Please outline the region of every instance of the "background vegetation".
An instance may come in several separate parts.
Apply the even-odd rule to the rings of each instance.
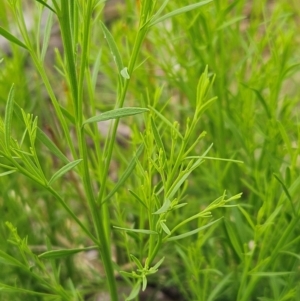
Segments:
[[[300,9],[297,1],[217,0],[155,23],[152,18],[160,9],[160,1],[128,1],[124,4],[114,4],[114,10],[103,9],[104,1],[75,1],[66,5],[71,19],[58,18],[39,1],[10,1],[0,2],[1,33],[11,42],[1,40],[0,89],[1,120],[0,125],[1,152],[0,203],[0,300],[104,300],[110,288],[111,299],[158,300],[157,294],[136,295],[147,285],[175,300],[219,301],[280,300],[300,300],[299,241],[300,188],[299,163],[299,43]],[[124,106],[141,109],[123,113],[116,132],[117,121],[110,127],[98,114]],[[189,0],[166,1],[160,16],[192,4]],[[64,10],[60,1],[48,2],[51,7]],[[81,123],[96,115],[99,122],[91,121],[83,127]],[[115,278],[118,297],[114,296],[112,284]],[[122,69],[114,60],[122,57]],[[20,22],[23,12],[27,26]],[[108,119],[117,120],[115,111]],[[102,247],[107,245],[106,258]],[[18,38],[17,43],[7,32]]]

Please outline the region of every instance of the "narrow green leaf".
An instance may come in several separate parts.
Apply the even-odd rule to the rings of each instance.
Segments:
[[[147,286],[147,279],[145,275],[143,275],[142,280],[142,291],[146,291],[145,290]]]
[[[258,272],[250,273],[248,274],[252,276],[267,277],[273,277],[284,276],[292,274],[296,273],[295,272],[287,271],[285,272]]]
[[[136,199],[137,200],[147,209],[148,207],[147,206],[136,193],[131,190],[128,190],[130,194],[132,194]]]
[[[243,86],[253,91],[256,95],[258,99],[261,103],[269,119],[271,119],[271,113],[267,104],[267,103],[262,95],[259,90],[253,88],[246,85],[245,83],[241,83]]]
[[[207,65],[204,71],[200,77],[197,86],[197,104],[199,107],[201,106],[206,95],[208,91],[208,89],[210,85],[210,81],[208,75],[208,67]]]
[[[174,126],[171,122],[158,111],[153,107],[149,106],[149,107],[166,125],[176,132],[179,137],[183,140],[183,136],[181,134]]]
[[[189,157],[185,157],[184,160],[197,159],[201,158],[207,160],[223,161],[227,162],[236,163],[244,164],[244,162],[239,160],[230,159],[222,158],[213,157],[203,156],[205,157],[201,156],[187,156]]]
[[[161,221],[160,224],[164,232],[168,235],[172,234],[171,233],[171,232],[167,226],[164,221]]]
[[[234,227],[232,222],[230,221],[224,220],[226,232],[227,234],[229,239],[228,239],[237,255],[240,258],[238,259],[242,259],[243,255],[243,249],[241,243],[239,239],[239,236],[236,230],[236,227]]]
[[[280,206],[276,208],[276,209],[268,218],[265,222],[259,229],[262,234],[271,224],[272,225],[274,220],[281,210],[283,206],[284,205],[280,205]]]
[[[164,256],[163,258],[156,263],[151,269],[156,270],[160,267],[163,262],[165,258]]]
[[[60,108],[64,116],[74,125],[75,125],[75,117],[67,110],[62,106],[60,106]]]
[[[176,179],[170,189],[166,194],[168,198],[173,198],[174,196],[180,188],[185,181],[186,181],[190,174],[191,174],[192,170],[189,170],[182,174],[179,174],[178,178]],[[197,162],[201,163],[199,165],[204,161],[201,159],[200,158]]]
[[[11,170],[14,170],[15,168],[15,167],[0,163],[0,167]],[[0,156],[2,159],[3,157],[4,156]]]
[[[238,208],[242,213],[248,222],[252,229],[253,230],[255,230],[255,225],[252,220],[251,217],[248,212],[244,209],[243,209],[241,205],[237,205]]]
[[[5,112],[4,128],[5,130],[5,145],[7,150],[10,151],[9,148],[10,148],[11,130],[12,120],[14,105],[14,96],[15,92],[14,88],[14,84],[13,84],[10,90],[7,101]]]
[[[135,299],[139,293],[139,292],[141,288],[141,283],[139,279],[136,284],[134,286],[130,294],[125,300],[125,301],[129,301]]]
[[[51,13],[49,13],[46,23],[43,36],[43,41],[41,55],[41,61],[44,61],[46,53],[48,48],[51,32],[52,27],[53,23],[53,14]],[[35,0],[37,1],[39,0]]]
[[[292,198],[290,194],[288,189],[284,183],[277,174],[273,173],[273,175],[278,182],[280,183],[285,194],[290,202],[293,212],[293,213],[296,218],[296,211],[293,203]]]
[[[207,299],[207,301],[212,301],[217,299],[218,294],[224,291],[226,286],[229,285],[232,280],[230,278],[232,277],[233,273],[230,273],[224,277],[225,276],[221,274],[222,278],[221,278],[222,280],[215,286],[213,290],[211,290],[210,294]]]
[[[96,116],[90,118],[85,121],[84,121],[83,125],[90,123],[99,122],[114,119],[130,116],[150,111],[146,108],[132,107],[123,107],[125,108],[120,108],[108,111],[100,114]]]
[[[114,226],[113,227],[113,228],[127,232],[139,233],[144,234],[153,235],[157,235],[158,233],[154,231],[145,229],[133,229],[125,228]]]
[[[51,300],[57,300],[58,297],[60,296],[52,294],[44,293],[33,291],[28,290],[19,288],[14,286],[10,286],[2,283],[0,283],[0,290],[4,291],[2,292],[16,293],[29,294],[31,295],[42,296],[50,298],[50,297],[54,298],[56,298]]]
[[[0,177],[2,177],[16,172],[18,170],[10,170],[2,173],[0,173]]]
[[[213,1],[211,0],[206,0],[208,1],[204,1],[186,6],[175,10],[161,17],[157,17],[152,19],[153,20],[149,23],[149,27],[150,27],[169,18],[173,17],[177,15],[182,14],[186,12],[190,11],[205,5]]]
[[[218,30],[216,31],[221,30],[234,24],[239,22],[239,21],[243,20],[247,18],[246,16],[240,16],[236,17],[224,23],[219,27],[215,30]]]
[[[154,137],[156,143],[158,147],[158,149],[162,149],[163,153],[164,159],[166,158],[166,154],[163,142],[162,141],[161,136],[159,134],[158,130],[154,121],[152,117],[151,120],[151,124],[152,130]]]
[[[94,243],[96,244],[100,243],[98,241],[93,235],[84,225],[80,220],[78,217],[67,204],[63,199],[52,187],[48,186],[47,189],[51,194],[55,196],[55,197],[63,207],[68,213],[75,222],[76,220],[76,222],[87,235],[87,236],[91,238]]]
[[[113,56],[115,62],[117,66],[119,72],[121,73],[124,68],[121,56],[120,57],[120,53],[112,35],[105,25],[103,24],[105,23],[100,22],[102,30],[104,34],[104,36],[109,46],[111,52]]]
[[[287,251],[280,251],[280,253],[282,253],[290,255],[298,259],[299,261],[300,259],[300,255],[293,252]]]
[[[58,259],[73,255],[77,253],[86,251],[94,249],[97,249],[97,246],[91,246],[93,247],[79,248],[69,249],[53,250],[47,251],[37,256],[40,258],[43,259]]]
[[[56,172],[51,178],[48,183],[48,185],[50,185],[56,180],[60,177],[62,176],[69,171],[79,164],[82,160],[83,159],[79,159],[69,163]]]
[[[211,226],[221,220],[223,218],[220,218],[216,220],[196,229],[180,235],[174,236],[171,237],[166,240],[169,241],[173,241],[185,238],[192,235],[196,234],[201,231],[202,231],[207,228]]]
[[[168,4],[169,0],[165,0],[161,5],[153,17],[153,19],[158,19],[161,14],[166,6]]]
[[[103,203],[110,199],[118,190],[124,183],[132,173],[136,165],[137,160],[143,151],[144,150],[144,146],[145,145],[141,144],[138,149],[136,153],[128,165],[126,169],[118,181],[110,192],[103,201]]]
[[[18,45],[19,46],[20,46],[25,49],[28,50],[27,46],[18,39],[3,28],[0,25],[0,35],[2,36],[11,42]]]
[[[212,143],[209,147],[199,159],[190,167],[188,171],[186,171],[182,174],[179,174],[178,178],[176,179],[170,189],[167,193],[167,197],[171,199],[173,198],[175,194],[179,189],[183,183],[184,183],[191,173],[194,170],[201,165],[204,161],[203,159],[210,150],[212,148],[213,144]]]
[[[54,143],[40,128],[37,128],[37,139],[48,148],[51,152],[65,163],[69,163],[69,162],[68,158],[64,155]]]
[[[99,50],[94,62],[93,63],[93,67],[91,80],[92,82],[92,86],[95,91],[96,87],[98,76],[100,69],[101,64],[102,50],[103,52],[102,48]]]
[[[42,0],[34,0],[40,3],[41,4],[46,7],[54,13],[56,14],[56,11],[50,6],[45,2]]]
[[[290,156],[293,157],[293,150],[292,143],[288,136],[286,129],[278,119],[276,122],[278,126],[279,131],[281,134],[282,138],[284,141],[286,147],[288,151]]]
[[[160,214],[164,213],[168,211],[171,205],[171,201],[168,199],[166,199],[161,208],[156,211],[157,212],[151,213],[154,214]]]
[[[173,211],[174,210],[178,209],[187,205],[189,203],[182,203],[180,204],[176,205],[173,207]]]
[[[22,263],[17,260],[13,257],[0,250],[0,261],[1,263],[15,266],[19,267],[23,269],[28,270],[28,268]]]
[[[217,97],[214,97],[212,98],[207,101],[200,107],[198,112],[197,113],[198,115],[197,116],[199,117],[201,112],[202,115],[209,107],[210,106],[217,100]]]
[[[130,257],[135,263],[140,270],[143,270],[143,267],[138,258],[137,258],[132,254],[130,254]]]
[[[140,278],[140,275],[127,272],[123,271],[119,271],[121,275],[122,275],[129,278],[136,278],[134,279],[139,278]]]
[[[15,151],[15,153],[18,153],[19,155],[22,154],[27,155],[25,156],[33,157],[33,154],[19,149],[11,147],[11,149]]]

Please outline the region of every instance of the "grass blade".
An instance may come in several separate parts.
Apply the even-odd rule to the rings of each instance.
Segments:
[[[141,270],[143,269],[143,267],[139,260],[138,261],[138,257],[137,259],[133,254],[130,254],[130,258],[134,261],[138,268]]]
[[[196,229],[180,235],[175,236],[168,238],[167,237],[167,241],[173,241],[185,238],[192,235],[196,234],[201,231],[202,231],[207,228],[211,226],[221,220],[223,218],[220,218],[216,220]]]
[[[165,0],[156,13],[153,17],[153,19],[157,19],[161,14],[166,6],[168,4],[169,0]]]
[[[163,157],[165,161],[166,159],[166,154],[163,142],[162,141],[161,136],[159,134],[158,130],[154,121],[152,117],[151,120],[151,125],[152,129],[156,144],[157,144],[159,150],[162,149],[163,153]]]
[[[241,83],[243,86],[253,91],[262,105],[269,119],[272,117],[271,113],[266,101],[259,90],[253,88],[249,86],[244,83]]]
[[[0,177],[2,177],[13,173],[17,171],[18,170],[11,170],[9,171],[5,171],[7,172],[0,173]]]
[[[112,35],[105,25],[103,24],[105,23],[100,22],[102,30],[104,34],[104,36],[109,46],[111,52],[113,56],[115,62],[117,66],[119,73],[121,73],[124,68],[121,56],[116,43]]]
[[[205,5],[213,1],[211,0],[206,0],[208,1],[204,1],[186,6],[179,9],[177,9],[161,17],[155,18],[149,23],[149,27],[150,27],[169,18],[173,17],[177,15],[182,14],[186,12],[190,11]]]
[[[141,288],[141,283],[139,279],[138,281],[134,286],[130,294],[126,299],[125,301],[129,301],[135,299],[139,293],[139,292]]]
[[[279,252],[285,254],[290,255],[298,259],[299,261],[300,259],[300,255],[293,252],[285,251],[281,251]]]
[[[0,261],[1,263],[11,265],[16,266],[23,269],[28,270],[28,267],[23,264],[17,260],[13,257],[0,250]]]
[[[230,26],[243,20],[246,19],[246,16],[239,16],[237,17],[232,19],[227,22],[226,22],[216,29],[217,31],[220,30],[225,29],[225,28]]]
[[[136,161],[139,157],[144,149],[144,145],[142,144],[141,144],[137,151],[135,155],[132,159],[128,165],[126,169],[122,175],[119,180],[114,187],[106,197],[103,201],[103,203],[110,199],[118,190],[128,178],[132,173],[136,165]]]
[[[250,273],[248,274],[252,276],[267,277],[271,277],[286,276],[292,274],[296,273],[295,272],[287,271],[283,272],[260,272]]]
[[[28,50],[27,46],[17,38],[11,34],[3,28],[0,25],[0,35],[7,39],[9,41],[27,50]]]
[[[134,229],[124,228],[115,226],[112,228],[119,230],[121,230],[127,232],[139,233],[144,234],[152,235],[156,235],[159,234],[155,231],[144,229]]]
[[[48,185],[50,185],[60,177],[62,176],[69,171],[79,164],[82,160],[83,159],[79,159],[72,162],[70,162],[55,173],[51,178],[48,183]]]
[[[45,2],[42,0],[34,0],[40,3],[41,4],[46,7],[54,13],[56,14],[56,11],[50,6]]]
[[[39,141],[43,144],[55,155],[59,158],[65,163],[69,163],[69,161],[68,159],[59,149],[47,135],[39,128],[37,128],[37,132],[36,136]]]
[[[243,257],[243,253],[242,244],[240,241],[239,236],[237,232],[235,224],[229,220],[226,220],[224,221],[226,233],[228,237],[228,241],[231,245],[236,254],[241,261]]]
[[[207,301],[212,301],[218,299],[216,298],[219,293],[225,290],[225,287],[230,284],[230,283],[233,273],[230,273],[224,277],[215,287],[211,292],[209,296],[208,297]]]
[[[108,111],[100,114],[96,116],[90,118],[83,122],[83,125],[90,123],[99,122],[114,119],[130,116],[150,111],[146,108],[132,107],[123,107],[125,108],[120,108]]]
[[[273,173],[273,175],[275,178],[281,185],[284,192],[291,204],[292,209],[295,217],[297,216],[296,211],[293,203],[292,198],[290,194],[288,189],[284,183],[277,174]]]
[[[203,156],[202,156],[186,171],[182,174],[181,173],[170,188],[166,195],[170,199],[174,198],[173,197],[182,185],[193,171],[203,163],[204,161],[203,157],[205,157],[208,152],[209,152],[213,145],[214,144],[211,144],[208,149],[204,152]]]
[[[14,85],[12,85],[8,96],[7,103],[5,111],[5,118],[4,122],[5,134],[5,143],[6,149],[10,152],[9,147],[10,149],[11,130],[11,126],[13,113],[14,103],[14,93],[15,95]]]
[[[88,250],[97,249],[97,246],[91,246],[93,247],[79,248],[69,249],[53,250],[47,251],[37,256],[40,258],[43,259],[58,259],[73,255],[77,253],[86,251]]]
[[[147,206],[136,193],[131,190],[128,190],[131,195],[133,195],[136,200],[147,209],[148,207]]]
[[[168,211],[171,205],[171,201],[169,199],[165,199],[167,200],[163,203],[162,207],[155,212],[151,214],[162,214]]]
[[[174,126],[171,122],[158,111],[153,107],[149,106],[152,111],[155,112],[155,113],[161,120],[162,121],[169,127],[176,132],[179,137],[183,140],[183,136],[181,134]]]
[[[50,12],[47,18],[46,24],[44,32],[43,44],[41,54],[41,61],[44,61],[48,46],[49,46],[49,42],[51,33],[51,31],[53,24],[53,14],[51,13]]]
[[[0,291],[4,292],[19,293],[34,295],[38,296],[42,296],[50,298],[51,296],[52,300],[58,300],[59,296],[57,295],[46,293],[37,292],[20,288],[16,287],[17,286],[12,286],[6,285],[2,283],[0,283]]]

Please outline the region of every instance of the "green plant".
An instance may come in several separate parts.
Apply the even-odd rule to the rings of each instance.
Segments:
[[[38,1],[34,4],[37,10],[37,26],[32,37],[26,26],[22,1],[7,1],[22,38],[16,37],[4,28],[0,28],[1,35],[27,52],[51,102],[53,113],[47,119],[51,125],[47,127],[51,140],[39,124],[38,118],[26,113],[16,101],[15,92],[18,88],[12,85],[7,99],[4,120],[0,119],[1,149],[1,166],[5,171],[0,175],[21,174],[28,178],[39,193],[30,193],[26,198],[32,198],[31,205],[41,197],[42,206],[47,208],[49,226],[53,232],[44,252],[36,254],[28,244],[27,237],[21,238],[10,221],[6,223],[10,233],[8,242],[19,250],[1,251],[1,261],[13,267],[13,271],[30,278],[29,283],[12,284],[10,279],[1,285],[1,291],[32,295],[32,297],[56,300],[83,300],[86,287],[79,288],[69,274],[72,267],[68,258],[72,255],[94,249],[98,250],[104,269],[111,300],[119,300],[115,274],[115,269],[133,288],[126,300],[135,299],[141,289],[146,290],[148,276],[156,272],[165,259],[159,253],[167,242],[181,239],[197,233],[216,223],[219,219],[208,222],[203,222],[212,216],[210,210],[221,207],[241,195],[226,199],[225,195],[207,208],[183,219],[177,224],[170,222],[172,215],[188,203],[182,203],[188,177],[207,157],[210,146],[202,155],[193,157],[192,152],[205,136],[204,132],[194,139],[193,134],[202,114],[216,98],[207,99],[213,81],[208,74],[207,68],[199,79],[195,112],[192,118],[187,119],[185,134],[181,133],[178,122],[172,123],[166,119],[157,105],[160,97],[158,89],[153,101],[149,95],[144,101],[144,107],[123,107],[139,54],[147,33],[153,26],[172,17],[200,7],[212,1],[206,1],[186,6],[163,15],[167,0],[158,9],[155,1],[144,1],[137,7],[140,15],[134,41],[124,64],[116,42],[108,28],[99,20],[104,1],[54,1],[50,2]],[[93,57],[91,44],[92,35],[100,31],[93,31],[96,26],[101,29],[117,68],[114,74],[117,84],[115,92],[116,100],[111,109],[99,114],[98,110],[101,106],[96,100],[97,75],[100,69],[101,52]],[[145,132],[140,136],[137,131],[132,138],[130,153],[135,152],[130,162],[120,153],[122,166],[118,172],[118,180],[114,183],[108,178],[114,152],[118,150],[115,143],[120,118],[131,117],[133,126],[144,121],[132,116],[145,113]],[[58,204],[64,209],[64,215],[81,234],[78,240],[89,245],[84,247],[54,248],[56,225],[51,225],[51,216],[56,217]],[[63,46],[63,56],[59,51],[55,51],[57,62],[56,69],[67,90],[62,95],[55,87],[45,63],[54,16],[58,20]],[[20,177],[15,177],[12,199],[14,203],[29,192],[21,186]],[[107,137],[101,137],[96,123],[113,120]],[[75,204],[69,200],[75,195],[66,191],[68,187],[63,180],[67,175],[70,183],[76,186],[78,196]],[[130,177],[137,188],[126,193],[123,187]],[[185,225],[195,220],[204,220],[193,230],[187,230]],[[132,271],[123,271],[120,265],[129,261],[135,265]],[[45,10],[49,14],[44,29],[38,28]],[[116,252],[120,256],[115,263],[112,258],[111,246],[116,246]],[[75,206],[88,210],[85,216],[75,212]],[[133,210],[136,221],[130,221],[129,210]],[[36,208],[35,213],[43,219],[43,210]],[[171,148],[165,146],[166,137],[170,137]],[[91,139],[93,147],[87,148],[87,138]],[[43,163],[44,153],[52,155]],[[67,272],[61,263],[64,257]],[[46,202],[56,202],[53,208]],[[60,229],[64,227],[64,223],[58,221]],[[42,29],[43,43],[39,44]],[[71,239],[70,230],[64,230]],[[19,130],[13,130],[16,122]],[[126,203],[118,199],[127,198]],[[52,160],[54,171],[49,165]],[[18,135],[23,127],[23,135]],[[1,5],[7,9],[6,4]]]
[[[237,300],[298,300],[300,296],[299,279],[299,206],[297,200],[299,193],[299,131],[298,116],[299,74],[298,37],[299,9],[296,1],[221,0],[207,1],[191,4],[189,0],[157,1],[125,1],[118,19],[105,24],[104,1],[18,1],[0,2],[0,33],[10,41],[10,54],[1,53],[0,82],[1,121],[0,126],[1,155],[0,228],[1,300],[91,300],[106,298],[110,289],[111,300],[157,299],[146,286],[165,291],[177,288],[180,300],[212,301]],[[32,30],[27,22],[26,11],[27,3],[31,9]],[[58,24],[63,46],[53,40]],[[138,293],[145,289],[147,296]]]

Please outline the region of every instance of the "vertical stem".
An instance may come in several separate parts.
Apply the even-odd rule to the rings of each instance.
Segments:
[[[81,61],[77,90],[78,102],[78,108],[76,118],[76,129],[78,140],[80,157],[83,158],[83,180],[88,202],[89,208],[92,215],[94,225],[101,247],[100,253],[105,270],[110,293],[111,301],[118,301],[118,296],[116,282],[110,248],[110,242],[107,238],[106,233],[106,228],[107,220],[101,218],[101,212],[96,203],[96,200],[93,192],[88,163],[88,157],[86,143],[84,133],[84,128],[82,127],[83,113],[83,90],[84,76],[87,70],[86,66],[88,57],[91,18],[92,14],[92,0],[89,0],[86,4],[84,11],[84,22]]]
[[[109,168],[112,156],[117,130],[119,122],[119,119],[116,119],[113,125],[112,134],[110,138],[107,151],[105,155],[106,160],[105,161],[104,171],[103,172],[101,181],[101,185],[98,197],[98,204],[101,205],[103,198],[106,185],[106,181]],[[143,41],[146,34],[146,29],[139,29],[135,42],[131,58],[130,59],[128,68],[128,72],[131,77],[137,58],[139,52]],[[130,80],[131,79],[126,79],[124,85],[121,91],[121,94],[117,102],[116,107],[121,108],[124,103]]]
[[[72,33],[70,25],[71,18],[70,17],[71,9],[67,1],[63,1],[61,4],[61,12],[60,19],[67,66],[68,73],[73,103],[75,111],[75,124],[78,141],[79,151],[79,155],[83,160],[81,174],[89,208],[92,218],[97,237],[100,242],[101,249],[99,248],[100,253],[104,266],[107,278],[108,287],[109,286],[111,301],[118,301],[118,296],[112,260],[111,258],[110,245],[105,232],[107,220],[101,219],[101,213],[96,203],[89,171],[89,161],[85,138],[84,129],[82,125],[83,115],[83,90],[84,76],[86,71],[86,67],[88,55],[88,48],[90,33],[90,29],[92,10],[92,1],[88,0],[84,9],[83,35],[81,61],[79,74],[77,77],[74,50],[74,42],[76,37]]]

